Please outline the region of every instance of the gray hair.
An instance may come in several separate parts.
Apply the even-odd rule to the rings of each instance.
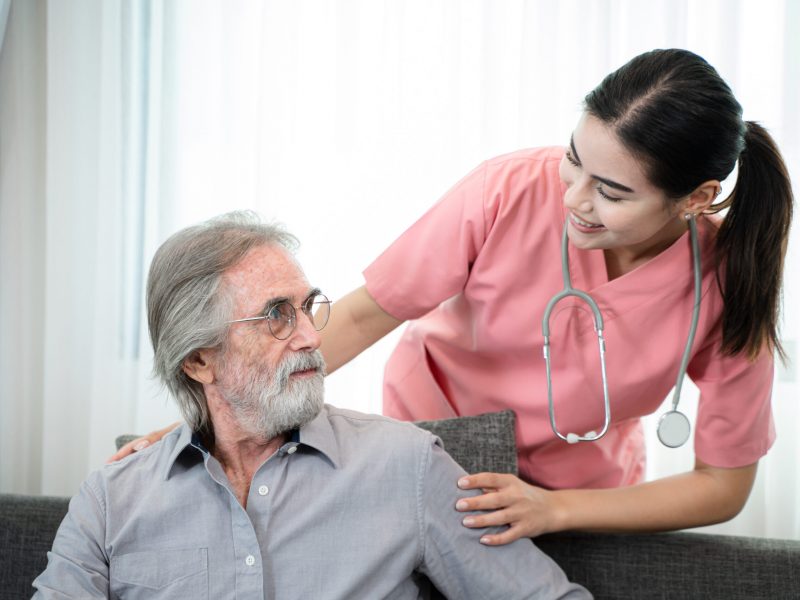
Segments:
[[[182,368],[183,361],[195,351],[205,348],[223,348],[232,315],[231,299],[221,284],[223,272],[240,262],[251,249],[265,245],[278,245],[293,254],[299,244],[297,239],[279,224],[264,224],[254,212],[238,211],[225,214],[179,231],[166,240],[157,251],[151,264],[147,285],[147,306],[149,330],[154,352],[153,372],[175,397],[185,421],[196,431],[207,428],[209,424],[207,404],[202,384],[188,377]]]

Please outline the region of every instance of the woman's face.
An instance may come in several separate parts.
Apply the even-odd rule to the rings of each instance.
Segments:
[[[665,194],[648,181],[641,163],[623,147],[612,130],[601,121],[588,114],[584,114],[574,131],[565,155],[560,164],[559,175],[567,187],[563,202],[568,210],[568,236],[574,246],[584,249],[605,249],[616,253],[623,259],[633,261],[651,258],[673,243],[686,229],[686,224],[681,215],[684,202],[669,201]]]

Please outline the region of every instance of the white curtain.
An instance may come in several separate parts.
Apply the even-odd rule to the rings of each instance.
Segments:
[[[45,40],[43,22],[45,14],[43,3],[30,3],[9,11],[10,2],[3,5],[3,26],[0,50],[0,491],[38,491],[41,485],[43,356],[44,342],[44,173]]]
[[[211,1],[183,0],[52,2],[12,2],[0,64],[0,160],[0,269],[0,468],[0,490],[67,494],[112,451],[113,437],[121,432],[146,431],[176,419],[177,412],[148,375],[151,359],[142,306],[143,278],[155,247],[177,228],[231,209],[250,208],[288,225],[304,243],[299,256],[311,281],[336,298],[362,283],[360,271],[462,175],[486,157],[526,146],[565,143],[578,117],[581,99],[605,74],[638,53],[656,47],[686,47],[706,57],[732,85],[749,119],[761,120],[774,134],[796,179],[800,169],[800,48],[800,8],[796,2],[772,0],[709,1],[643,0],[570,1],[386,0]],[[792,367],[777,373],[774,400],[779,440],[761,465],[757,485],[746,512],[717,531],[800,538],[800,471],[797,465],[797,369]],[[382,367],[397,337],[396,332],[327,380],[328,400],[336,405],[379,412]],[[691,449],[677,453],[652,445],[650,477],[691,467]],[[800,299],[796,226],[787,267],[786,307]],[[796,314],[785,311],[783,339],[796,363],[800,324]]]
[[[10,8],[10,0],[0,0],[0,52],[2,49],[2,45],[3,41]]]
[[[94,2],[12,2],[0,63],[0,158],[3,164],[0,179],[0,286],[0,391],[0,490],[52,494],[73,494],[90,469],[100,467],[112,448],[114,435],[133,429],[137,414],[159,394],[149,377],[149,358],[142,319],[142,279],[149,252],[161,237],[157,196],[143,186],[158,177],[146,170],[159,154],[147,155],[142,141],[148,125],[146,65],[150,50],[144,46],[149,4],[117,1]]]

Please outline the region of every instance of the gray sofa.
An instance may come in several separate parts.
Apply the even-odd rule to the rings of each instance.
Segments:
[[[641,535],[625,534],[563,533],[537,537],[535,543],[561,565],[571,580],[581,583],[599,599],[705,599],[748,600],[760,598],[783,599],[800,599],[800,541],[752,538],[679,532]],[[46,566],[46,558],[59,524],[67,510],[68,498],[0,494],[0,600],[29,598],[32,592],[31,582]],[[417,423],[442,437],[447,449],[468,472],[489,471],[516,473],[516,456],[514,448],[514,414],[508,411],[486,415]]]

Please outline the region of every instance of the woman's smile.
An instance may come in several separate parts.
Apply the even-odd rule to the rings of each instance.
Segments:
[[[575,213],[571,212],[570,216],[573,226],[580,231],[584,233],[595,233],[606,228],[601,224],[592,223],[578,217]]]

